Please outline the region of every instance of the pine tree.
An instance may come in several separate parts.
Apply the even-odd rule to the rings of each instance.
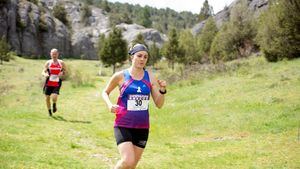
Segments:
[[[198,44],[197,42],[199,49],[198,53],[201,57],[199,58],[198,62],[199,61],[200,63],[201,59],[200,58],[204,59],[204,60],[208,60],[209,56],[209,54],[213,40],[218,31],[216,24],[213,18],[211,17],[209,18],[208,18],[200,34],[198,40]]]
[[[200,22],[207,19],[208,18],[213,15],[213,10],[212,6],[209,5],[208,0],[205,0],[202,7],[200,11],[199,18],[199,22]]]
[[[257,39],[261,49],[263,51],[264,55],[268,61],[277,61],[286,58],[290,59],[300,57],[300,17],[299,13],[300,9],[300,2],[297,0],[274,0],[269,9],[269,10],[264,13],[260,18],[260,23],[259,25]]]
[[[147,46],[145,42],[144,37],[141,33],[139,33],[132,42],[134,44],[132,45],[139,43],[139,44],[143,44]]]
[[[111,10],[111,9],[107,0],[103,0],[105,1],[102,1],[101,5],[102,9],[103,9],[107,12],[110,12]]]
[[[182,49],[184,52],[184,57],[183,55],[179,61],[180,63],[189,64],[193,63],[194,62],[198,61],[197,48],[196,40],[193,36],[190,30],[187,29],[180,32],[179,39],[179,45]]]
[[[227,61],[243,57],[248,57],[251,53],[254,45],[254,39],[256,35],[256,27],[254,27],[252,18],[254,17],[251,12],[247,7],[247,0],[242,0],[232,9],[229,22],[224,24],[214,39],[211,48],[210,52],[210,56],[214,62],[220,59],[224,61]]]
[[[164,50],[164,54],[166,58],[169,62],[169,65],[170,63],[172,68],[174,71],[174,65],[176,60],[177,61],[179,57],[180,59],[181,53],[182,51],[180,50],[179,45],[178,37],[176,29],[173,28],[170,32],[169,36],[169,40],[166,44]]]
[[[114,74],[117,65],[122,65],[125,60],[126,62],[128,54],[127,53],[127,43],[126,41],[122,39],[122,31],[119,29],[115,27],[114,27],[112,31],[110,33],[108,37],[104,42],[103,46],[101,49],[100,54],[100,58],[104,65],[107,66],[113,66],[113,72]]]
[[[156,45],[156,44],[154,41],[152,45],[150,45],[149,52],[150,58],[149,56],[148,64],[154,66],[156,62],[160,60],[161,59],[160,50]]]
[[[147,7],[144,7],[139,15],[139,23],[143,26],[147,28],[148,28],[152,27],[152,23],[151,18],[150,20],[151,15],[149,7],[145,6]]]
[[[220,61],[225,61],[229,58],[233,58],[237,55],[236,51],[233,51],[231,47],[235,44],[232,42],[232,38],[230,38],[230,34],[228,32],[229,27],[229,23],[224,23],[221,28],[219,32],[217,33],[212,42],[210,50],[210,54],[209,59],[212,63],[216,63]]]

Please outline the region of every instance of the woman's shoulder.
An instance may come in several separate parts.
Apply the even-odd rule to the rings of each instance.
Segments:
[[[115,72],[112,76],[112,78],[121,79],[124,77],[124,70],[120,70],[122,71]]]
[[[148,74],[150,82],[153,83],[151,82],[155,81],[154,77],[155,79],[152,68],[146,68],[145,70]]]
[[[124,71],[120,71],[116,72],[112,75],[111,80],[113,82],[120,85],[124,80]]]

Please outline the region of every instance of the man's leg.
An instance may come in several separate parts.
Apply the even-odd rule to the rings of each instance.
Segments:
[[[50,99],[50,95],[45,95],[46,97],[46,103],[48,111],[50,116],[52,116],[51,107]]]
[[[52,95],[53,108],[53,112],[54,114],[57,110],[56,104],[58,97],[58,95],[54,93]]]

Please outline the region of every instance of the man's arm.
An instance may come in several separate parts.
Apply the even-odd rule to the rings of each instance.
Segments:
[[[45,78],[49,77],[48,68],[48,66],[49,62],[47,61],[44,66],[44,68],[42,72],[42,76],[47,77]]]
[[[62,65],[61,73],[58,75],[61,77],[65,75],[66,75],[67,71],[65,63],[62,61],[61,62],[61,67]]]

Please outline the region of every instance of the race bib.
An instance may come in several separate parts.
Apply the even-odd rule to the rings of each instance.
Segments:
[[[55,82],[59,82],[59,76],[57,75],[50,75],[49,80],[50,81]]]
[[[129,95],[127,103],[127,110],[131,111],[135,111],[148,110],[149,100],[149,95]]]

